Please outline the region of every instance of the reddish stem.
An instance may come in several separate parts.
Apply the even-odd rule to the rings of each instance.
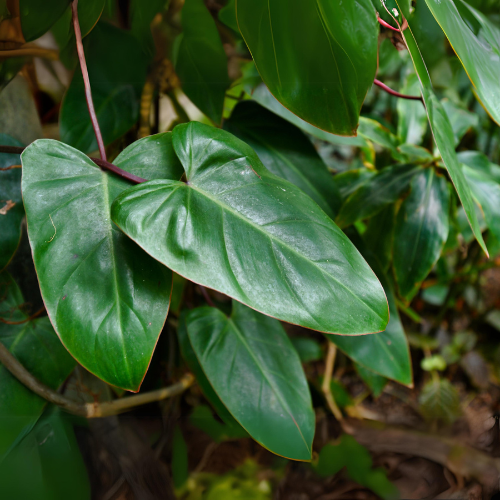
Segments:
[[[107,160],[105,148],[101,132],[99,126],[93,103],[89,78],[82,41],[82,37],[78,17],[78,0],[73,0],[72,5],[72,9],[73,23],[76,40],[77,50],[81,69],[84,82],[87,105],[97,141],[101,159],[105,161]]]
[[[40,315],[45,311],[45,307],[42,307],[42,308],[32,315],[25,319],[20,321],[10,321],[3,318],[0,318],[0,322],[5,324],[12,325],[19,325],[31,321],[36,318]]]
[[[419,96],[414,96],[398,93],[400,92],[395,91],[382,82],[376,79],[375,78],[374,83],[374,84],[381,88],[388,93],[396,97],[411,100],[417,100],[422,101],[422,98]]]
[[[382,19],[383,18],[378,17],[378,22],[384,27],[397,32],[401,31],[399,29],[392,26]]]

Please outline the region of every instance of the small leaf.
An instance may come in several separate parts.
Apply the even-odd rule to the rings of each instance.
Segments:
[[[454,137],[454,143],[457,147],[464,135],[472,128],[476,128],[479,124],[479,116],[456,104],[448,99],[443,99],[441,102],[452,126]]]
[[[171,272],[151,258],[115,227],[110,218],[110,202],[122,191],[130,185],[127,181],[103,171],[82,153],[57,141],[39,140],[29,146],[22,155],[23,171],[22,187],[28,222],[28,234],[42,294],[50,318],[63,343],[78,362],[91,372],[110,384],[129,390],[137,391],[145,374],[168,311],[172,280]],[[148,174],[148,155],[137,157],[132,173]],[[147,177],[153,178],[160,174],[159,166],[154,164]],[[170,175],[171,166],[164,164],[164,176]],[[153,160],[158,159],[153,146],[149,142]],[[128,168],[128,152],[121,155]],[[139,147],[133,144],[132,151]]]
[[[421,102],[414,100],[402,99],[398,99],[397,105],[398,115],[398,136],[403,143],[407,144],[420,145],[424,138],[427,128],[427,115]],[[412,73],[407,76],[404,86],[403,86],[400,92],[407,95],[420,96],[421,94],[419,81],[416,74]]]
[[[181,81],[183,90],[193,103],[216,124],[221,124],[226,89],[227,90],[230,84],[228,75],[227,58],[214,21],[203,0],[185,0],[182,12],[182,21],[183,31],[176,43],[176,48],[174,58],[175,69]]]
[[[358,0],[354,2],[344,2],[340,0],[319,0],[314,2],[299,0],[237,0],[236,9],[239,28],[265,83],[273,95],[289,110],[312,125],[331,133],[347,136],[355,136],[362,104],[375,76],[377,61],[377,46],[378,26],[375,10],[370,0]],[[308,36],[301,36],[306,27]]]
[[[424,417],[429,420],[441,420],[446,423],[450,424],[454,422],[461,414],[459,394],[454,386],[446,379],[430,380],[423,388],[419,398],[420,407],[420,411]]]
[[[22,172],[21,167],[7,170],[0,170],[0,224],[1,228],[0,237],[0,271],[6,267],[17,250],[21,237],[21,226],[24,215],[24,209],[21,191],[21,178]],[[20,156],[15,154],[0,153],[0,169],[22,164],[21,163]],[[0,144],[8,146],[23,146],[20,142],[5,134],[0,134]]]
[[[448,236],[449,226],[450,193],[446,179],[437,175],[434,169],[428,168],[416,175],[412,180],[410,194],[403,202],[398,213],[394,236],[393,255],[393,261],[395,276],[401,296],[407,299],[411,299],[419,289],[421,282],[425,279],[440,256]]]
[[[0,322],[0,340],[30,373],[43,383],[53,389],[57,389],[68,376],[75,366],[75,362],[67,352],[57,337],[47,317],[40,318],[32,321],[27,321],[28,315],[23,311],[24,299],[19,288],[11,276],[5,271],[0,274],[0,317],[11,322],[25,322],[17,325]],[[45,408],[47,401],[38,396],[28,389],[0,364],[0,419],[2,423],[0,427],[0,471],[5,465],[4,458],[14,446],[30,432]]]
[[[146,1],[140,0],[131,0],[130,5],[130,10],[131,30],[134,35],[139,41],[144,52],[149,57],[153,57],[156,50],[153,37],[151,31],[151,23],[157,14],[168,7],[169,0],[150,0]]]
[[[465,211],[475,237],[482,248],[488,254],[476,213],[471,191],[460,167],[454,147],[454,133],[446,112],[434,93],[430,77],[411,29],[411,24],[410,28],[401,32],[413,62],[415,69],[420,81],[422,94],[432,132],[438,149]],[[444,8],[449,8],[451,2],[440,2]],[[436,0],[426,0],[427,4],[434,3]],[[396,0],[397,4],[401,6],[401,0]]]
[[[375,215],[388,205],[393,203],[407,190],[413,176],[421,170],[421,167],[411,164],[405,165],[397,165],[384,168],[376,175],[370,178],[347,198],[335,220],[336,223],[341,227],[349,226],[355,222]]]
[[[218,16],[219,20],[234,31],[239,34],[239,29],[236,16],[236,0],[228,0],[227,4],[220,10]]]
[[[319,360],[323,358],[323,354],[320,343],[314,339],[306,337],[292,337],[291,341],[299,356],[302,363],[306,363]]]
[[[492,163],[486,155],[477,151],[462,151],[457,155],[460,162],[474,170],[485,175],[497,183],[500,183],[500,166]]]
[[[187,279],[222,292],[264,313],[279,319],[329,333],[357,334],[383,330],[388,320],[387,304],[380,284],[352,244],[324,212],[298,188],[268,172],[250,147],[227,132],[194,122],[174,128],[174,147],[186,171],[187,183],[168,181],[147,182],[130,189],[115,200],[112,211],[113,219],[125,233],[155,258]]]
[[[307,137],[298,129],[283,119],[252,101],[246,101],[237,105],[232,114],[230,119],[224,123],[224,128],[249,145],[255,151],[266,168],[274,174],[285,179],[300,188],[314,200],[330,217],[334,218],[334,214],[340,207],[340,200],[330,172]]]
[[[99,23],[85,41],[85,52],[90,80],[92,84],[92,94],[98,120],[105,145],[109,144],[123,135],[136,123],[139,115],[139,102],[147,71],[148,61],[134,36],[130,33],[105,23]],[[60,121],[60,132],[62,141],[86,153],[97,150],[97,145],[87,106],[83,80],[80,69],[77,70],[62,102]]]
[[[221,399],[233,415],[255,440],[271,451],[291,459],[307,461],[311,459],[315,422],[310,393],[298,356],[280,323],[233,301],[233,312],[229,318],[217,309],[205,307],[192,310],[187,317],[187,329],[192,346],[205,373]]]

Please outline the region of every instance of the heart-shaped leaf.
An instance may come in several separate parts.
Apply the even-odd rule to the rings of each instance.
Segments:
[[[0,153],[0,169],[7,169],[5,170],[0,170],[0,224],[1,228],[0,235],[0,271],[6,267],[12,258],[18,247],[21,237],[21,225],[24,214],[24,210],[21,191],[21,168],[8,168],[21,163],[19,155]],[[20,142],[5,134],[0,134],[0,142],[2,145],[23,147]]]
[[[233,301],[233,312],[229,318],[218,309],[206,307],[193,310],[187,316],[187,330],[191,344],[207,377],[226,407],[255,440],[271,451],[291,459],[309,461],[311,457],[315,425],[315,421],[309,389],[298,355],[280,323]]]
[[[197,122],[175,127],[173,134],[173,145],[186,173],[187,183],[162,180],[141,184],[122,193],[113,203],[112,216],[117,225],[152,256],[187,279],[220,291],[259,311],[279,319],[329,333],[356,334],[383,331],[388,320],[387,305],[382,287],[362,257],[342,232],[316,204],[298,188],[268,172],[250,147],[227,132]]]
[[[0,317],[5,321],[19,324],[8,324],[0,321],[0,340],[29,372],[42,382],[53,389],[57,389],[73,370],[75,363],[57,337],[47,317],[36,319],[30,322],[23,308],[24,300],[20,290],[10,274],[5,271],[0,274]],[[35,394],[20,382],[5,368],[0,363],[0,464],[14,446],[32,429],[45,408],[47,401]]]
[[[145,374],[168,311],[172,280],[171,272],[152,259],[113,225],[110,214],[110,202],[130,184],[122,179],[102,171],[85,155],[69,146],[50,140],[40,140],[29,146],[22,155],[23,171],[22,186],[28,224],[28,233],[43,298],[51,321],[65,346],[81,365],[110,384],[129,390],[137,391]],[[137,154],[134,168],[128,168],[133,174],[167,178],[173,174],[170,163],[163,163],[163,174],[153,160],[153,169],[148,161],[148,155],[157,160],[156,147],[162,151],[171,144],[170,133],[140,141],[130,147]],[[131,165],[128,152],[121,154],[124,166]],[[119,157],[116,165],[122,165]]]
[[[377,48],[378,26],[375,10],[370,0],[345,1],[340,0],[236,0],[237,21],[242,35],[249,48],[261,76],[271,92],[284,106],[304,120],[325,131],[340,135],[355,136],[360,110],[368,90],[372,86],[377,66]],[[306,28],[308,36],[303,36]]]

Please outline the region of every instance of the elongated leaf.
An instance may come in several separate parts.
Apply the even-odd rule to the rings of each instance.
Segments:
[[[480,206],[486,223],[489,229],[496,239],[500,239],[500,185],[485,174],[464,165],[463,168],[466,179],[470,186],[475,199]]]
[[[61,410],[51,406],[44,414],[31,431],[9,454],[7,459],[2,462],[0,469],[0,482],[2,486],[2,498],[10,499],[65,500],[69,498],[76,500],[90,500],[91,496],[90,484],[84,462],[68,416],[63,414]],[[29,480],[27,480],[27,471],[29,471]]]
[[[454,135],[452,127],[444,109],[434,93],[430,77],[410,27],[407,30],[401,31],[420,81],[423,99],[425,104],[430,126],[438,149],[463,206],[475,237],[487,255],[487,250],[476,214],[471,192],[458,161],[454,146]],[[393,18],[395,23],[399,26],[398,20]],[[449,0],[441,3],[449,5]],[[400,6],[400,0],[396,0]],[[426,0],[428,5],[430,1]]]
[[[29,146],[22,155],[23,171],[23,193],[27,216],[29,237],[42,294],[51,321],[65,346],[81,365],[110,384],[129,390],[137,391],[148,367],[153,351],[167,315],[172,282],[171,272],[152,259],[113,225],[110,215],[110,203],[129,183],[120,178],[101,171],[89,158],[71,147],[52,140],[40,140]],[[133,171],[143,175],[148,169],[144,167]],[[153,167],[150,172],[150,179],[159,174]],[[164,169],[164,177],[168,177],[170,172],[168,164]]]
[[[233,312],[229,318],[217,309],[205,307],[193,310],[187,315],[187,330],[192,346],[205,373],[221,399],[233,415],[255,440],[274,453],[296,460],[311,460],[315,421],[309,389],[298,355],[280,323],[233,301]]]
[[[490,115],[500,125],[500,97],[498,93],[498,83],[500,79],[500,30],[493,25],[485,16],[462,0],[426,0],[426,3],[437,21],[445,33],[449,41],[463,65],[474,87],[475,93]],[[463,18],[457,7],[461,9],[464,15],[469,15],[480,25],[479,34],[473,32]]]
[[[239,433],[239,437],[245,437],[248,433],[241,427],[228,410],[217,394],[207,378],[197,358],[190,341],[187,330],[186,318],[189,311],[183,311],[179,319],[179,324],[177,332],[182,355],[188,366],[195,376],[198,383],[205,396],[220,417],[228,427],[229,433],[234,434]]]
[[[227,4],[219,11],[218,17],[220,21],[237,33],[239,33],[239,29],[236,17],[236,0],[228,0]]]
[[[447,99],[443,99],[441,102],[452,126],[454,137],[454,143],[457,147],[464,135],[472,128],[478,126],[479,122],[479,118],[477,114],[470,112]]]
[[[187,182],[156,181],[138,185],[119,196],[113,204],[112,217],[117,225],[152,256],[186,278],[224,293],[264,313],[282,320],[330,333],[355,334],[381,331],[387,323],[387,306],[381,286],[362,258],[342,232],[320,208],[298,188],[268,172],[250,147],[227,132],[193,122],[175,127],[173,134],[174,148],[185,169]]]
[[[356,191],[376,175],[376,170],[365,168],[346,171],[334,176],[333,181],[340,196],[341,201],[343,205],[352,193]]]
[[[285,179],[300,188],[314,200],[333,219],[340,206],[340,200],[331,174],[311,143],[301,131],[283,119],[252,101],[246,101],[237,105],[232,114],[230,120],[225,122],[224,128],[249,145],[255,151],[266,168],[274,174]]]
[[[183,90],[193,103],[216,124],[221,124],[225,93],[230,84],[227,66],[227,58],[214,21],[203,0],[186,0],[182,10],[182,21],[183,31],[177,43],[174,61],[176,71],[181,81]]]
[[[0,171],[0,271],[7,266],[17,249],[21,238],[21,225],[24,214],[24,210],[21,192],[21,168]],[[21,164],[20,155],[0,153],[0,168],[7,168],[12,166]],[[10,146],[23,146],[20,142],[5,134],[0,134],[0,144]]]
[[[62,15],[70,2],[70,0],[45,0],[43,3],[38,0],[19,0],[19,5],[21,25],[24,37],[27,42],[33,41],[38,38],[48,31],[51,27]]]
[[[271,92],[284,106],[304,120],[325,131],[340,135],[355,136],[361,107],[368,90],[373,83],[377,64],[377,44],[378,28],[375,10],[370,0],[359,0],[355,2],[347,2],[340,0],[236,0],[237,19],[240,31],[249,48],[260,74]],[[307,37],[302,35],[307,28]]]
[[[47,386],[56,389],[68,376],[75,366],[75,362],[67,352],[57,337],[47,317],[26,322],[28,315],[23,309],[24,299],[17,285],[9,274],[5,271],[0,274],[0,317],[11,322],[25,322],[17,325],[0,322],[0,340],[30,373]],[[14,377],[0,363],[0,470],[4,467],[3,461],[8,452],[33,428],[48,402],[32,392]]]
[[[394,237],[393,254],[393,262],[395,275],[401,297],[411,299],[438,259],[448,236],[449,227],[450,194],[446,178],[437,175],[434,169],[428,168],[421,172],[412,180],[410,193],[403,203],[398,213]]]
[[[376,175],[370,178],[349,196],[343,205],[335,221],[341,227],[345,227],[359,220],[374,216],[389,204],[393,203],[407,190],[413,176],[421,170],[421,167],[411,164],[399,165],[384,168]]]
[[[85,41],[85,51],[90,81],[92,82],[92,94],[98,120],[105,144],[109,144],[123,135],[135,124],[139,115],[139,100],[146,77],[148,61],[141,49],[135,37],[131,34],[105,23],[99,23]],[[62,141],[86,153],[96,150],[97,144],[87,108],[81,71],[77,69],[62,103],[60,122],[60,131]]]

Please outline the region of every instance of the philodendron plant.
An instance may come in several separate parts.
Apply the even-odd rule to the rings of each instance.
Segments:
[[[0,340],[5,346],[0,361],[34,392],[30,392],[1,367],[0,415],[15,414],[20,403],[32,415],[14,429],[0,431],[0,462],[32,427],[44,409],[44,393],[15,369],[17,360],[50,389],[46,400],[59,404],[53,393],[77,363],[113,387],[138,393],[167,320],[175,327],[185,364],[220,417],[239,435],[247,434],[274,453],[296,460],[310,461],[316,421],[309,387],[298,352],[282,323],[316,330],[352,359],[371,388],[387,378],[411,387],[412,371],[408,345],[398,311],[411,301],[444,252],[456,251],[464,238],[475,239],[486,254],[497,252],[500,239],[500,169],[479,153],[455,151],[468,129],[479,126],[477,117],[449,99],[437,99],[423,55],[430,52],[421,23],[425,15],[437,37],[445,34],[471,80],[474,94],[495,123],[500,123],[500,30],[481,12],[463,0],[280,0],[229,0],[216,19],[201,0],[147,2],[131,0],[129,32],[100,19],[105,1],[53,0],[51,9],[36,0],[20,0],[19,21],[26,43],[51,30],[59,44],[62,62],[77,68],[60,106],[60,140],[40,139],[26,145],[5,134],[0,135],[0,198],[9,202],[0,212],[0,269],[5,269],[17,250],[24,218],[47,318],[29,316],[17,310],[24,300],[10,273],[0,273]],[[374,82],[394,97],[397,132],[361,111]],[[178,116],[162,133],[151,134],[146,92],[168,95]],[[354,167],[332,175],[332,163],[312,143],[359,151]],[[181,9],[175,23],[166,23],[163,52],[169,57],[162,77],[149,24],[160,15],[168,20]],[[395,55],[406,87],[397,93],[375,77],[384,77],[384,63]],[[195,283],[208,300],[201,308],[182,302],[182,292],[173,283]],[[247,57],[236,76],[229,74],[224,44],[232,44]],[[47,369],[25,342],[30,334],[43,343],[53,361]],[[149,133],[134,142],[130,130],[139,122]],[[398,49],[381,44],[391,37]],[[190,121],[193,104],[201,113]]]

